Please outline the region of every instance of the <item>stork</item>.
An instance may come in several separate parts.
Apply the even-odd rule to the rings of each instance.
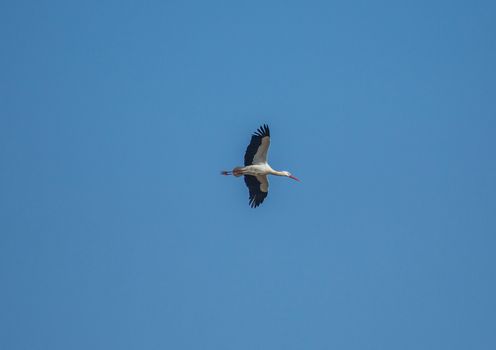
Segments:
[[[236,167],[231,171],[222,171],[221,175],[232,175],[236,177],[244,175],[244,181],[249,190],[249,204],[252,208],[256,208],[264,201],[268,194],[269,183],[267,175],[284,176],[300,182],[300,180],[287,171],[275,171],[267,162],[267,155],[270,142],[270,131],[268,125],[265,124],[258,128],[256,132],[252,134],[251,141],[246,150],[244,158],[244,167]]]

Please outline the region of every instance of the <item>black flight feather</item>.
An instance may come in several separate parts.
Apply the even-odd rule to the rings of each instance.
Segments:
[[[267,197],[268,193],[266,192],[261,191],[260,187],[261,183],[259,182],[255,176],[249,175],[245,175],[244,180],[249,190],[249,205],[253,208],[255,208],[259,206],[264,200]]]
[[[247,166],[253,164],[253,159],[258,149],[261,144],[263,137],[270,136],[270,131],[268,125],[264,124],[258,128],[256,132],[251,136],[251,141],[246,150],[244,158],[244,165]]]

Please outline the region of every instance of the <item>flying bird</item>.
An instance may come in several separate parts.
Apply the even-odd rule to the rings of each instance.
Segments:
[[[244,181],[249,190],[249,204],[252,208],[256,208],[264,201],[268,194],[269,183],[267,175],[284,176],[300,182],[300,180],[287,171],[277,171],[271,168],[267,161],[267,155],[270,143],[270,131],[268,125],[265,124],[258,128],[256,132],[252,134],[251,141],[246,150],[244,157],[244,167],[236,167],[231,171],[222,171],[221,175],[232,175],[236,177],[244,175]]]

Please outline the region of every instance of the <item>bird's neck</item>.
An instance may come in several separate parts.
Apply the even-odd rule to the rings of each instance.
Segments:
[[[280,171],[274,170],[272,169],[271,173],[272,175],[281,176],[286,176],[286,173],[284,171]]]

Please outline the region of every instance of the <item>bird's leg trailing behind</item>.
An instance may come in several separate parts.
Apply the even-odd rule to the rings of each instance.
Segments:
[[[236,167],[231,171],[221,171],[221,175],[226,175],[224,176],[233,175],[236,177],[242,176],[243,174],[243,167]]]

